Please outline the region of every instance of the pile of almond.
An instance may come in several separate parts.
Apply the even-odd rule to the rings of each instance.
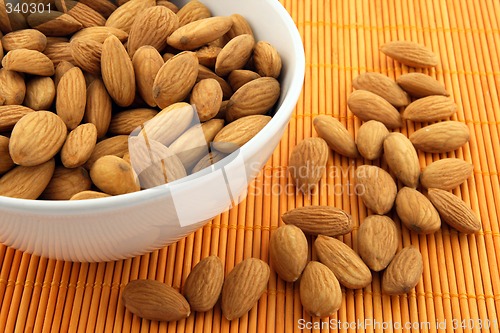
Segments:
[[[274,106],[281,94],[279,79],[282,65],[280,56],[275,48],[265,41],[256,41],[249,23],[239,14],[212,17],[210,10],[199,1],[193,0],[181,8],[166,0],[135,0],[114,2],[106,0],[96,1],[56,0],[49,11],[21,15],[0,13],[0,61],[0,195],[26,199],[64,200],[97,198],[128,193],[161,185],[178,179],[207,167],[244,145],[270,121]]]
[[[481,230],[481,222],[468,205],[450,192],[468,179],[474,170],[471,164],[456,158],[442,158],[421,169],[417,150],[426,153],[446,153],[454,151],[468,142],[470,138],[468,127],[462,122],[448,120],[458,109],[442,84],[430,76],[420,73],[410,73],[399,76],[396,81],[378,73],[363,73],[353,80],[355,90],[348,99],[349,110],[364,122],[353,137],[341,122],[331,116],[321,115],[314,119],[313,124],[319,137],[305,139],[293,149],[289,162],[290,175],[297,189],[307,194],[314,190],[325,173],[330,148],[337,153],[352,159],[364,158],[365,162],[372,161],[387,168],[367,164],[358,166],[354,173],[356,192],[370,213],[360,225],[357,235],[357,252],[334,237],[348,233],[354,228],[348,213],[334,207],[312,206],[294,209],[281,216],[286,225],[274,232],[271,239],[271,258],[273,266],[284,280],[292,282],[300,278],[300,298],[305,309],[315,316],[328,316],[340,308],[341,286],[353,289],[364,288],[372,282],[372,271],[383,271],[382,290],[384,294],[394,295],[407,293],[418,284],[423,270],[422,256],[416,247],[406,247],[398,251],[399,243],[398,228],[394,220],[387,216],[394,208],[395,214],[405,227],[418,234],[430,234],[440,229],[442,220],[462,233],[473,233]],[[438,58],[432,51],[415,42],[397,41],[382,45],[381,51],[405,65],[418,68],[430,68],[438,65]],[[390,131],[403,127],[405,121],[421,122],[427,125],[408,136]],[[317,236],[312,250],[319,261],[308,262],[308,244],[304,233]]]

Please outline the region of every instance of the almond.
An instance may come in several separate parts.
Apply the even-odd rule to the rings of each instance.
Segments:
[[[131,164],[135,172],[138,176],[141,187],[145,189],[165,184],[182,178],[187,175],[186,171],[182,163],[172,150],[157,141],[152,140],[139,136],[139,137],[129,137],[129,147]]]
[[[260,259],[252,258],[244,260],[235,266],[231,272],[227,276],[224,282],[222,292],[222,300],[221,305],[224,316],[229,320],[240,318],[254,307],[266,289],[270,274],[270,270],[268,265]]]
[[[91,181],[88,172],[82,167],[70,169],[58,165],[55,170],[51,179],[41,196],[42,199],[49,200],[68,200],[77,193],[91,189]]]
[[[139,135],[151,140],[157,141],[167,146],[168,146],[173,142],[188,128],[192,121],[194,114],[193,108],[190,104],[183,103],[175,103],[164,109],[144,125],[142,130]],[[169,128],[169,131],[165,131],[164,128]]]
[[[70,132],[61,150],[61,161],[66,168],[75,168],[84,165],[90,157],[96,145],[97,137],[97,130],[94,124],[89,123],[80,125]]]
[[[41,12],[37,12],[30,14],[27,18],[27,23],[33,28],[39,31],[48,37],[51,36],[66,36],[71,34],[77,31],[83,27],[82,24],[71,16],[67,14],[57,11],[51,9],[50,13],[47,11]]]
[[[270,259],[273,267],[281,279],[282,279],[288,282],[294,282],[299,278],[307,263],[308,255],[308,245],[306,237],[301,229],[293,225],[285,225],[280,227],[272,233],[270,241],[269,250]]]
[[[96,42],[103,43],[109,36],[113,35],[118,38],[121,42],[125,42],[128,38],[128,33],[120,29],[114,27],[104,26],[97,26],[95,27],[91,27],[83,29],[72,35],[70,42],[78,40],[92,40]]]
[[[420,252],[415,247],[409,246],[411,247],[406,247],[399,251],[384,272],[382,280],[382,292],[389,295],[398,295],[407,293],[417,285],[421,277],[423,270],[423,261]]]
[[[369,160],[374,160],[379,158],[382,156],[383,148],[383,143],[389,132],[383,123],[374,120],[370,120],[370,121],[363,123],[359,128],[357,133],[356,140],[357,149],[361,155],[365,158]]]
[[[30,108],[19,105],[6,105],[4,106],[0,106],[0,131],[8,131],[12,130],[17,122],[26,115],[35,111]]]
[[[17,122],[12,131],[9,145],[9,149],[12,159],[16,164],[24,166],[33,166],[41,164],[53,158],[59,151],[64,143],[67,134],[67,130],[65,125],[61,118],[51,112],[45,111],[38,111],[29,113]]]
[[[248,70],[240,69],[242,70],[234,70],[230,73],[228,77],[228,81],[233,91],[236,91],[245,84],[253,80],[257,79],[261,77],[258,73]]]
[[[403,113],[403,118],[417,122],[430,122],[447,119],[456,113],[457,107],[453,100],[445,96],[429,96],[417,100],[408,105]]]
[[[275,79],[270,77],[263,77],[250,81],[241,87],[231,96],[230,101],[227,107],[226,119],[230,122],[245,116],[266,114],[269,110],[270,111],[280,97],[281,90],[279,82]]]
[[[243,68],[252,54],[255,42],[252,35],[244,34],[245,35],[240,35],[230,40],[222,49],[218,55],[215,65],[215,71],[218,76],[227,76],[231,71]]]
[[[207,45],[195,51],[197,57],[200,64],[207,67],[214,68],[216,63],[217,57],[222,49],[221,47],[217,46],[209,45]]]
[[[343,242],[337,239],[322,235],[319,235],[314,243],[314,248],[319,259],[322,263],[332,270],[339,282],[347,288],[356,289],[360,289],[366,287],[371,283],[372,277],[370,270],[356,252]]]
[[[196,82],[196,79],[198,75],[198,60],[194,52],[181,52],[166,62],[159,70],[153,84],[153,96],[157,104],[160,108],[164,108],[172,104],[183,101],[186,98]]]
[[[274,46],[267,42],[263,41],[259,41],[255,46],[253,54],[253,62],[256,70],[258,74],[264,77],[269,77],[278,78],[281,72],[282,66],[282,61],[280,56],[278,52]]]
[[[441,220],[437,211],[429,200],[417,190],[408,187],[404,187],[399,190],[396,200],[396,210],[399,217],[405,226],[409,229],[419,234],[430,234],[436,232],[441,226]]]
[[[271,119],[269,116],[257,115],[252,116],[248,116],[237,120],[232,123],[225,126],[215,137],[213,143],[213,148],[223,153],[231,153],[240,148],[249,141],[259,132],[264,128]]]
[[[152,46],[159,51],[162,51],[167,45],[166,38],[179,27],[179,21],[177,15],[167,8],[163,6],[153,6],[142,11],[138,16],[131,28],[127,44],[128,52],[132,58],[136,51],[140,46],[148,45]]]
[[[452,151],[459,148],[468,142],[470,138],[470,134],[468,126],[462,122],[454,121],[445,121],[424,127],[411,134],[409,138],[415,147],[416,148],[422,151],[430,153],[443,153]]]
[[[143,108],[133,109],[120,112],[113,114],[109,128],[109,133],[116,135],[129,135],[136,129],[150,120],[158,114],[158,111],[153,109]]]
[[[195,173],[207,168],[220,161],[225,157],[227,156],[226,154],[216,151],[214,151],[209,153],[199,160],[193,168],[191,172],[191,173]]]
[[[326,266],[318,262],[312,261],[307,264],[300,281],[300,300],[305,310],[312,315],[318,317],[323,317],[330,316],[340,308],[342,300],[342,291],[339,282],[332,271]]]
[[[123,107],[131,105],[134,100],[136,90],[134,69],[130,58],[125,48],[121,43],[118,38],[113,35],[107,38],[104,43],[102,48],[101,67],[103,81],[107,90],[112,98],[118,105]]]
[[[447,224],[461,232],[468,234],[477,232],[477,231],[481,230],[481,222],[473,211],[459,198],[451,193],[440,189],[428,189],[428,197],[439,213],[441,217]]]
[[[329,206],[308,206],[304,207],[301,207],[290,210],[282,215],[282,219],[284,223],[294,225],[298,227],[307,234],[314,235],[324,235],[333,237],[350,233],[353,229],[353,222],[350,215],[341,209]]]
[[[9,141],[10,141],[8,137],[2,136],[0,134],[0,175],[8,171],[14,167],[14,165],[15,165],[10,156],[9,149]]]
[[[91,8],[80,1],[64,0],[55,0],[55,4],[57,9],[61,12],[63,12],[71,16],[81,23],[83,27],[102,26],[106,23],[106,19],[100,14],[96,11]]]
[[[128,151],[128,135],[119,135],[101,141],[97,143],[91,155],[85,165],[85,169],[90,170],[95,161],[104,156],[109,155],[113,155],[119,157],[123,157]]]
[[[387,128],[392,129],[401,127],[403,124],[401,116],[397,109],[384,99],[377,95],[368,91],[361,90],[357,90],[352,92],[348,99],[348,104],[350,111],[363,121],[376,120],[384,124]]]
[[[314,117],[313,124],[319,136],[325,140],[330,148],[336,152],[344,156],[354,158],[358,157],[358,151],[353,137],[342,123],[332,116],[322,115]]]
[[[168,44],[179,50],[194,50],[208,43],[217,39],[225,34],[232,26],[232,20],[228,17],[216,16],[197,20],[182,26],[173,32],[167,39]]]
[[[445,190],[451,190],[457,187],[468,179],[472,175],[474,167],[472,164],[456,158],[446,158],[434,162],[428,165],[422,172],[420,179],[422,186],[429,188],[437,188]]]
[[[209,78],[217,80],[221,87],[223,92],[223,99],[228,99],[232,96],[233,92],[232,88],[231,87],[224,79],[220,77],[208,68],[202,65],[198,65],[198,75],[196,79],[196,83],[204,79],[209,79]]]
[[[175,4],[169,1],[165,0],[157,0],[156,5],[159,6],[164,6],[168,8],[174,12],[174,13],[178,13],[179,9]]]
[[[425,97],[433,95],[438,95],[449,96],[449,94],[446,90],[443,84],[432,77],[428,75],[421,73],[409,73],[401,75],[397,78],[396,82],[409,94],[414,97],[419,98]]]
[[[224,125],[224,121],[219,119],[213,119],[201,124],[197,124],[193,126],[185,132],[171,144],[169,148],[177,155],[186,169],[191,169],[202,157],[208,153],[208,144],[213,141],[214,138]]]
[[[61,61],[56,67],[54,77],[55,88],[57,88],[58,85],[62,77],[66,72],[75,67],[75,65],[70,62],[66,61]]]
[[[224,280],[224,271],[223,264],[220,258],[216,256],[210,256],[203,259],[197,264],[194,267],[186,279],[183,289],[183,293],[193,311],[205,312],[211,310],[217,302],[221,293]]]
[[[188,2],[178,10],[177,15],[179,18],[179,26],[183,26],[189,23],[202,19],[208,18],[212,16],[210,11],[201,1],[193,0]]]
[[[102,44],[97,41],[88,39],[76,39],[70,43],[71,54],[75,63],[81,68],[86,71],[94,75],[99,75],[101,71]]]
[[[410,104],[410,98],[406,92],[394,81],[388,77],[379,73],[371,72],[368,72],[361,74],[354,79],[352,83],[353,87],[357,90],[364,90],[369,91],[383,98],[395,107],[401,107]]]
[[[391,218],[381,215],[372,215],[365,218],[358,230],[358,243],[358,253],[367,266],[374,271],[378,272],[386,268],[394,257],[398,248],[399,239],[397,226]]]
[[[153,46],[141,46],[135,53],[132,59],[137,87],[138,93],[147,104],[152,107],[156,106],[156,102],[153,93],[154,81],[159,71],[164,64],[164,62],[158,51]]]
[[[232,39],[237,36],[244,34],[248,34],[253,36],[253,32],[248,22],[242,15],[238,14],[233,14],[229,16],[233,22],[231,28],[227,33],[228,39]]]
[[[118,7],[107,19],[105,24],[107,27],[111,27],[119,29],[127,33],[129,33],[133,24],[139,13],[146,9],[150,7],[155,6],[156,2],[155,0],[132,0]]]
[[[420,173],[420,166],[417,153],[410,140],[404,135],[400,133],[390,133],[384,141],[384,152],[387,163],[391,170],[402,183],[411,188],[415,188],[418,184]]]
[[[364,165],[357,168],[355,173],[356,193],[359,195],[366,207],[378,214],[385,214],[390,211],[394,203],[397,193],[397,186],[390,174],[384,170],[376,166]]]
[[[43,53],[46,56],[53,62],[53,66],[57,67],[58,64],[63,61],[67,61],[73,64],[76,64],[71,53],[71,46],[69,42],[57,42],[51,43],[48,41],[47,45]]]
[[[41,52],[46,48],[47,39],[45,35],[39,31],[34,29],[26,29],[22,30],[11,32],[2,37],[1,40],[3,47],[7,52],[12,50],[19,49],[28,49],[37,51]]]
[[[135,192],[140,190],[139,184],[135,176],[134,171],[129,163],[125,162],[122,158],[112,155],[106,155],[95,161],[90,169],[90,176],[95,186],[105,193],[112,195],[117,195]]]
[[[101,198],[110,197],[110,195],[101,192],[93,191],[83,191],[74,195],[69,199],[72,200],[84,200]]]
[[[35,77],[26,82],[26,94],[24,102],[25,105],[37,111],[40,110],[48,110],[52,105],[55,98],[56,92],[54,81],[49,77]]]
[[[18,72],[42,76],[52,76],[54,73],[54,64],[48,57],[39,51],[24,49],[16,49],[7,53],[2,60],[2,64],[5,69]]]
[[[195,108],[200,122],[204,122],[211,119],[216,116],[220,108],[222,101],[223,95],[222,90],[218,82],[214,79],[206,79],[200,81],[196,83],[192,90],[190,98],[190,102]]]
[[[326,165],[328,158],[328,145],[322,138],[307,138],[300,142],[292,151],[290,156],[288,169],[293,183],[297,189],[305,193],[311,192],[316,188],[318,183],[326,172]],[[248,119],[246,117],[242,119]]]
[[[130,281],[125,287],[122,292],[121,299],[126,309],[139,317],[150,320],[165,321],[175,321],[187,318],[190,314],[190,307],[187,301],[176,289],[158,281],[141,279]]]
[[[83,73],[80,68],[76,67],[71,69],[63,75],[57,87],[56,110],[58,115],[65,123],[69,130],[76,128],[79,125],[83,118],[85,113],[87,92],[85,79]]]
[[[78,1],[82,3],[93,9],[104,17],[109,17],[117,8],[117,6],[113,3],[108,0],[80,0]]]
[[[111,99],[103,83],[100,79],[96,79],[89,85],[87,89],[86,106],[84,118],[86,122],[94,124],[97,130],[97,137],[102,138],[108,130],[110,124],[112,112],[112,104]]]
[[[415,42],[407,41],[392,41],[381,46],[380,51],[403,64],[411,67],[422,68],[427,68],[436,67],[439,62],[438,56],[424,46]]]
[[[4,102],[5,105],[21,105],[25,98],[26,91],[26,87],[24,79],[22,75],[14,71],[11,71],[1,67],[0,72],[0,95],[5,99]]]
[[[55,164],[54,159],[49,159],[49,160],[41,164],[34,166],[17,166],[5,174],[0,179],[0,196],[6,196],[14,198],[29,199],[37,199],[42,193],[51,179],[55,168]]]

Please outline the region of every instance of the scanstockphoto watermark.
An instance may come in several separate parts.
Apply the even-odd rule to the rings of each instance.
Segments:
[[[371,318],[363,319],[359,319],[355,321],[343,321],[336,319],[331,319],[328,321],[308,321],[304,319],[299,319],[297,325],[300,330],[308,329],[325,330],[380,330],[384,331],[389,330],[419,330],[427,331],[433,329],[443,330],[450,329],[454,330],[461,329],[469,330],[484,329],[493,329],[497,331],[499,327],[497,318],[493,320],[487,319],[461,319],[443,320],[432,322],[424,321],[418,322],[382,321]]]

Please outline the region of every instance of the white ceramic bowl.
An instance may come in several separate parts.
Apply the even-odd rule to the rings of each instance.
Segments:
[[[89,262],[117,260],[146,253],[170,244],[191,233],[244,197],[248,183],[255,178],[276,147],[288,123],[297,101],[303,84],[305,65],[304,51],[300,36],[293,21],[287,12],[277,0],[200,0],[211,9],[213,15],[228,15],[239,12],[250,22],[257,40],[266,40],[276,47],[283,59],[283,68],[281,77],[282,93],[275,116],[261,132],[239,150],[210,168],[175,182],[155,188],[121,196],[92,200],[59,202],[55,201],[36,201],[0,197],[0,242],[17,249],[38,255],[61,260]],[[181,6],[189,0],[174,1]]]

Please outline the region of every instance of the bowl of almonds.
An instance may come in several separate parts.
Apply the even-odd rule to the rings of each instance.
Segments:
[[[55,0],[33,6],[0,8],[0,218],[0,242],[17,249],[55,259],[86,262],[117,260],[149,252],[174,242],[198,229],[215,216],[241,201],[248,185],[257,175],[272,153],[286,128],[302,88],[305,66],[303,44],[294,22],[279,2],[271,0],[244,1],[188,0],[71,1]]]

